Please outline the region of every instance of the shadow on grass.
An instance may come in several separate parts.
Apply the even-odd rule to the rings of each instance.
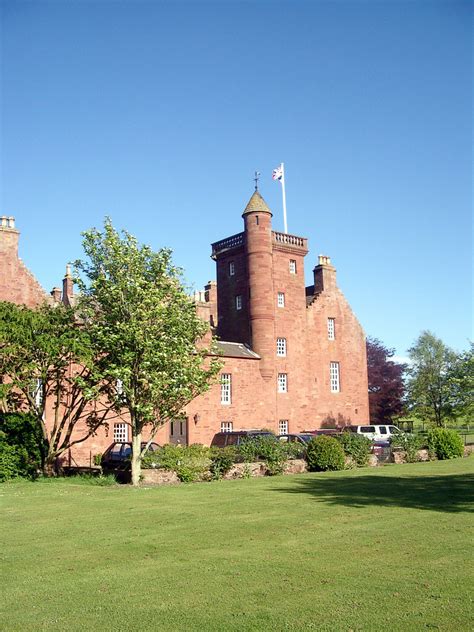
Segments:
[[[318,501],[336,505],[359,507],[374,505],[382,507],[401,507],[448,512],[474,512],[474,475],[470,474],[439,476],[425,476],[399,477],[362,474],[348,478],[313,478],[295,480],[295,485],[289,488],[274,490],[287,493],[304,493],[312,496]]]

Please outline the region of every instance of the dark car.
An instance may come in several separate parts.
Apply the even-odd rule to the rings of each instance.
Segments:
[[[294,434],[290,434],[278,435],[278,439],[283,442],[294,442],[298,443],[307,444],[310,440],[314,438],[315,435],[308,433],[298,433]]]
[[[108,473],[120,471],[130,471],[132,450],[132,442],[115,442],[108,447],[103,454],[101,460],[102,469],[104,473]],[[152,442],[147,451],[153,452],[159,449],[161,447],[156,443]],[[146,446],[146,442],[142,442],[141,446],[142,450]]]
[[[215,434],[211,443],[211,447],[217,447],[222,448],[233,445],[234,446],[240,445],[243,441],[254,438],[261,437],[270,437],[276,440],[276,436],[272,433],[267,431],[253,430],[240,430],[242,431],[220,432]]]

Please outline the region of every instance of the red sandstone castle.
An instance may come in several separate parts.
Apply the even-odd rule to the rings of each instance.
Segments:
[[[166,424],[157,434],[156,441],[161,444],[172,442],[209,444],[216,432],[250,428],[269,428],[278,433],[297,432],[317,428],[325,422],[365,423],[369,418],[366,350],[364,332],[336,283],[336,271],[328,257],[320,256],[314,271],[314,284],[305,288],[304,259],[308,251],[306,238],[273,231],[271,225],[272,213],[256,189],[243,212],[244,231],[212,244],[212,255],[217,267],[217,282],[210,282],[196,297],[198,313],[209,322],[217,335],[224,362],[220,382],[187,406],[182,418]],[[62,289],[54,288],[49,297],[18,257],[18,233],[12,217],[1,217],[0,222],[0,299],[34,307],[45,300],[73,302],[72,278],[67,270]],[[122,420],[98,431],[97,435],[80,445],[72,456],[76,463],[88,463],[92,455],[103,451],[112,441],[129,439],[128,425]]]

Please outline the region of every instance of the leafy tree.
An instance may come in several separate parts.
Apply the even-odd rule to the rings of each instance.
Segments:
[[[140,246],[135,238],[125,231],[120,235],[113,227],[110,220],[106,218],[103,232],[93,229],[84,233],[83,245],[87,260],[76,262],[76,270],[81,276],[76,280],[81,290],[80,310],[100,357],[100,371],[110,379],[121,385],[111,396],[115,409],[128,411],[132,437],[132,483],[138,486],[142,459],[147,447],[141,448],[143,430],[147,429],[148,445],[152,441],[159,427],[180,415],[185,405],[209,388],[210,383],[219,371],[221,363],[202,342],[209,329],[208,325],[197,316],[194,302],[187,294],[182,283],[181,271],[172,264],[170,249],[163,249],[155,252],[147,246]]]
[[[450,384],[453,407],[456,417],[463,417],[469,421],[474,417],[474,343],[471,342],[469,349],[459,354],[453,363],[448,373]]]
[[[90,437],[105,420],[110,407],[104,404],[110,387],[97,370],[90,337],[84,328],[77,325],[74,310],[61,305],[53,306],[45,305],[35,310],[5,302],[0,302],[0,374],[2,378],[0,393],[4,410],[31,413],[39,430],[37,434],[42,466],[45,474],[52,474],[57,460],[66,450]],[[46,418],[52,413],[51,423],[46,423]]]
[[[396,350],[387,348],[380,340],[373,338],[367,338],[367,349],[368,380],[369,392],[370,423],[379,424],[391,423],[393,418],[401,414],[404,408],[403,400],[405,392],[404,373],[408,365],[397,363],[391,360]]]
[[[456,353],[445,345],[443,341],[428,331],[423,331],[408,353],[411,360],[411,364],[407,371],[410,377],[407,389],[409,403],[412,411],[421,417],[429,420],[437,426],[444,426],[447,420],[453,417],[456,403],[453,394],[453,389],[451,376],[456,360]]]

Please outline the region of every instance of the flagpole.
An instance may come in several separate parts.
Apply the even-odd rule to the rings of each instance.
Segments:
[[[286,201],[285,182],[284,163],[281,163],[282,177],[282,181],[281,179],[282,185],[283,206],[284,226],[284,233],[286,234],[288,233],[287,220]]]

